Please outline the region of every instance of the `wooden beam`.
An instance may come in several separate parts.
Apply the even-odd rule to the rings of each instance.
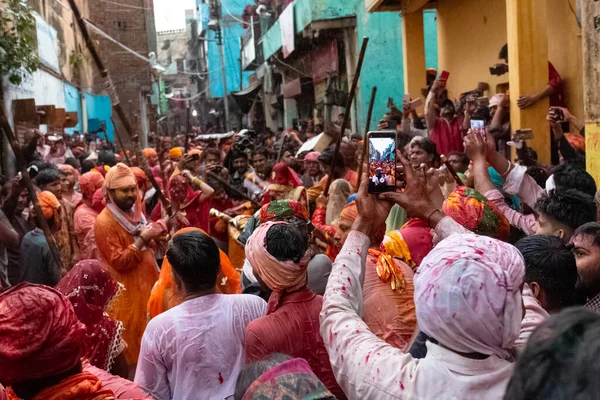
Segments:
[[[539,162],[545,165],[550,165],[550,128],[545,118],[548,112],[549,106],[548,98],[539,101],[532,106],[521,110],[517,105],[517,99],[523,95],[530,95],[538,92],[548,85],[548,70],[547,5],[545,1],[531,0],[506,0],[510,95],[511,127],[513,131],[517,129],[531,128],[535,139],[528,141],[528,146],[532,147],[537,153]]]
[[[421,96],[421,88],[426,87],[426,67],[424,38],[423,11],[402,15],[402,39],[403,53],[404,75],[404,92],[409,94],[415,99]],[[402,110],[400,99],[398,99],[398,105]]]
[[[365,0],[365,6],[368,12],[388,12],[393,11],[402,12],[402,14],[408,14],[420,11],[427,6],[430,0]]]
[[[600,184],[600,94],[597,89],[600,82],[600,2],[586,1],[581,3],[582,19],[583,77],[584,99],[585,118],[586,128],[586,163],[587,170],[595,180],[597,184]]]

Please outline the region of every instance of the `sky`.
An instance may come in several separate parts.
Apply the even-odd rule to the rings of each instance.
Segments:
[[[382,154],[383,154],[386,149],[392,144],[394,143],[394,139],[392,138],[371,138],[370,140],[374,148]]]
[[[196,0],[154,0],[154,8],[156,28],[157,32],[168,30],[186,29],[185,20],[185,9],[195,9],[196,4]]]

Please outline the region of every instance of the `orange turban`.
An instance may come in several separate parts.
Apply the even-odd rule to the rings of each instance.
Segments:
[[[344,219],[352,221],[356,220],[358,215],[357,208],[355,201],[352,202],[348,203],[347,203],[342,210],[340,215],[340,219]]]
[[[181,148],[177,147],[175,147],[170,150],[169,151],[168,155],[170,159],[177,159],[182,157],[183,155]]]
[[[148,179],[146,175],[142,169],[138,167],[130,167],[130,168],[134,175],[137,183],[138,187],[141,188],[147,183]]]
[[[146,158],[148,158],[152,156],[158,156],[156,150],[153,148],[146,148],[142,150],[142,152]]]
[[[93,196],[96,190],[100,189],[104,183],[104,178],[101,173],[95,172],[87,172],[80,176],[78,181],[79,181],[80,190],[83,196],[88,199],[92,199]]]
[[[60,207],[60,203],[57,199],[54,194],[48,191],[44,191],[37,195],[37,197],[43,214],[46,219],[54,218],[56,222],[58,219],[58,211]]]
[[[132,186],[136,186],[137,184],[135,176],[131,169],[123,163],[118,163],[107,172],[105,177],[105,181],[103,187],[105,194],[110,190],[114,189],[125,188]]]

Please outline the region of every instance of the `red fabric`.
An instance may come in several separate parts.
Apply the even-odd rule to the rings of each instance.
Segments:
[[[433,248],[433,237],[431,233],[431,229],[427,223],[417,218],[413,218],[402,227],[401,227],[400,232],[409,249],[411,258],[417,266],[420,265],[423,259]]]
[[[73,305],[76,314],[80,321],[84,323],[87,329],[86,340],[87,348],[86,357],[94,366],[109,371],[114,359],[123,348],[121,335],[122,323],[114,320],[104,314],[113,298],[117,295],[119,288],[118,282],[112,278],[101,262],[97,260],[85,260],[80,262],[57,284],[56,289],[68,298]]]
[[[313,371],[326,387],[340,399],[345,399],[346,397],[338,385],[334,377],[328,355],[319,331],[319,316],[324,298],[307,289],[291,293],[287,293],[280,299],[279,306],[275,311],[251,322],[246,329],[246,345],[245,350],[247,363],[263,359],[273,353],[283,353],[295,358],[303,358],[308,362]]]
[[[455,151],[460,152],[464,152],[462,129],[463,118],[456,116],[449,123],[441,117],[438,117],[435,125],[429,137],[436,145],[436,149],[439,154],[447,155],[451,152]]]
[[[548,85],[551,86],[555,89],[556,93],[549,97],[549,102],[550,106],[561,107],[565,106],[564,100],[563,87],[562,81],[560,75],[553,65],[552,63],[548,62],[549,78]]]
[[[297,187],[302,186],[302,183],[295,172],[288,166],[284,163],[280,162],[273,167],[270,177],[269,183],[278,185],[287,186],[293,188]]]
[[[317,207],[314,212],[311,221],[315,228],[320,229],[326,233],[329,237],[334,237],[337,231],[336,227],[333,225],[326,225],[326,207]],[[327,250],[327,255],[333,263],[340,251],[340,248],[336,246],[328,245]]]
[[[222,231],[217,230],[216,225],[221,221],[218,217],[214,216],[209,216],[208,219],[209,228],[208,231],[209,235],[214,238],[223,242],[227,242],[229,238],[227,228]],[[210,208],[213,208],[221,212],[223,212],[233,207],[234,206],[233,202],[230,198],[218,199],[213,197],[206,203],[210,204]]]
[[[104,388],[101,381],[94,375],[86,372],[82,372],[71,376],[58,383],[43,390],[33,397],[32,400],[113,400],[116,398],[111,390]],[[6,393],[8,400],[21,400],[9,386]]]
[[[78,364],[86,349],[85,342],[86,326],[79,321],[69,300],[57,291],[47,286],[21,283],[0,294],[0,382],[9,385],[56,375],[70,370]]]
[[[133,399],[150,400],[154,398],[141,389],[140,386],[126,379],[113,375],[106,371],[92,365],[85,359],[82,364],[83,368],[83,372],[86,372],[96,376],[102,383],[102,387],[112,391],[117,399]]]

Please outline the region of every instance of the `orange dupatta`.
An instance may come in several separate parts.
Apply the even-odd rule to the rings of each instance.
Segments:
[[[166,256],[163,261],[158,281],[157,281],[152,290],[147,306],[149,320],[166,311],[182,303],[182,296],[175,286],[172,275],[172,268]],[[217,278],[216,292],[222,294],[238,294],[242,293],[240,281],[240,274],[234,268],[228,256],[220,249],[220,254],[221,270]],[[199,231],[206,234],[203,230],[193,227],[188,227],[178,231],[174,236],[193,231]]]

